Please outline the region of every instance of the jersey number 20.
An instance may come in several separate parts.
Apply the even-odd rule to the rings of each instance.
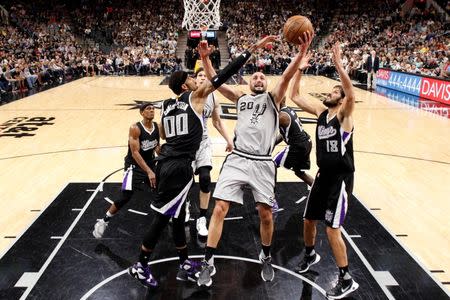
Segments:
[[[169,116],[165,117],[163,121],[165,130],[166,138],[172,137],[176,135],[183,135],[188,134],[188,115],[185,113],[181,114],[179,114],[175,116]]]

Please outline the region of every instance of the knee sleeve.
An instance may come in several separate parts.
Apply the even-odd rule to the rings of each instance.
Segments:
[[[115,205],[119,210],[131,200],[133,193],[133,191],[123,190],[125,191],[122,191],[121,197],[119,200],[115,201],[114,202]]]
[[[167,225],[169,223],[170,217],[168,216],[163,215],[159,213],[156,213],[152,223],[149,230],[145,235],[144,237],[143,244],[147,249],[151,249],[152,251],[154,249],[159,238],[164,229]]]
[[[199,180],[200,190],[205,193],[209,193],[210,191],[210,182],[211,184],[210,169],[207,167],[202,167],[198,169],[199,175]]]

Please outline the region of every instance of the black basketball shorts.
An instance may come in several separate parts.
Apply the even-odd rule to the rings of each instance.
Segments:
[[[347,211],[349,198],[352,194],[353,187],[354,173],[323,173],[319,169],[308,197],[304,213],[304,218],[311,220],[325,220],[326,225],[334,228],[339,228],[343,225]]]
[[[188,158],[167,158],[157,162],[155,167],[156,181],[156,186],[157,184],[155,199],[151,206],[156,211],[160,213],[171,217],[178,218],[182,207],[186,200],[190,188],[193,182],[193,175],[192,160]]]

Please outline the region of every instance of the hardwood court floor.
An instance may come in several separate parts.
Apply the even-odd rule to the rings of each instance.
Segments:
[[[97,77],[81,79],[0,107],[0,136],[0,151],[0,205],[0,253],[6,250],[59,193],[71,182],[99,182],[107,175],[122,167],[130,124],[140,119],[139,110],[129,110],[136,101],[143,100],[153,101],[173,96],[167,86],[159,85],[163,77]],[[448,200],[450,192],[449,182],[450,174],[450,120],[391,101],[378,95],[357,89],[356,93],[358,102],[356,106],[354,143],[356,166],[354,195],[394,234],[399,236],[400,241],[430,270],[443,271],[433,275],[441,282],[450,282],[449,223],[450,204]],[[320,93],[327,93],[336,82],[323,77],[304,77],[302,87],[302,93],[312,99],[320,97]],[[225,143],[211,125],[210,132],[213,136],[214,166],[211,179],[215,182],[224,156]],[[297,181],[291,172],[279,170],[278,181]],[[120,171],[109,178],[108,182],[119,182],[122,176]],[[234,125],[234,120],[224,120],[231,135]],[[305,128],[313,137],[315,124],[306,124]],[[277,77],[269,77],[269,89],[274,86]],[[312,154],[313,167],[311,173],[316,172],[315,159]],[[222,103],[229,103],[223,97],[218,96]],[[12,137],[25,133],[33,136]],[[246,86],[240,86],[244,91],[248,90]]]

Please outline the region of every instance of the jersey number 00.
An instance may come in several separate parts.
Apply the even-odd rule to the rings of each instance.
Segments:
[[[163,121],[166,137],[167,138],[171,137],[176,136],[188,134],[188,115],[185,113],[181,114],[179,114],[175,116],[169,116],[165,117]]]

